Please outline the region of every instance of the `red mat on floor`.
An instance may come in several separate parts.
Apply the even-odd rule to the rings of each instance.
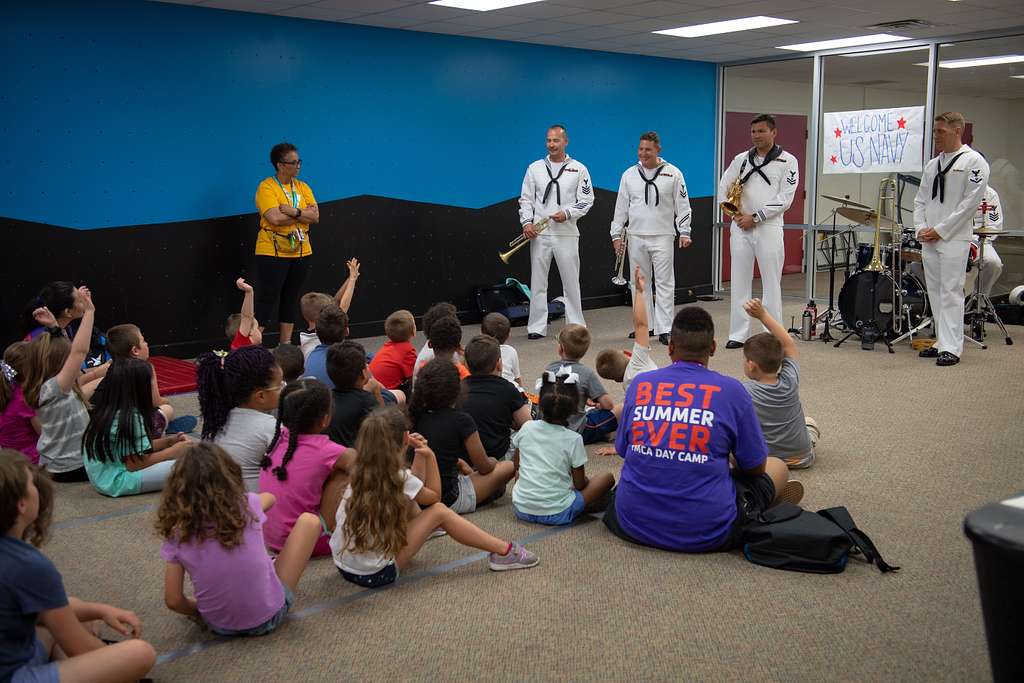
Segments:
[[[196,375],[197,371],[196,365],[192,362],[163,356],[156,356],[149,359],[155,369],[158,383],[158,387],[161,395],[169,395],[185,393],[195,391],[197,387]]]

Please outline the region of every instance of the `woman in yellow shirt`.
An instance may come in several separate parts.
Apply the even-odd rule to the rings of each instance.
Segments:
[[[290,343],[302,293],[302,287],[308,272],[312,250],[309,235],[310,226],[319,222],[319,212],[313,192],[308,185],[297,178],[302,162],[295,146],[283,141],[272,148],[269,158],[277,173],[263,180],[258,187],[255,200],[260,216],[260,229],[255,247],[256,297],[255,313],[257,320],[265,322],[271,319],[276,308],[280,329],[280,343]]]

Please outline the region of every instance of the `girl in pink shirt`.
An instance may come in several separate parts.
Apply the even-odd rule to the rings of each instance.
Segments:
[[[201,618],[214,633],[225,636],[254,636],[269,633],[280,625],[293,603],[295,590],[307,564],[319,531],[319,522],[315,516],[306,514],[299,517],[275,561],[271,560],[264,547],[262,528],[266,511],[274,505],[274,496],[268,493],[247,493],[243,484],[240,466],[220,447],[208,441],[192,444],[179,458],[165,486],[157,515],[157,532],[165,540],[160,554],[165,561],[165,603],[171,610],[187,616]],[[185,572],[191,577],[195,597],[187,597],[183,591]]]
[[[0,362],[0,447],[13,449],[22,453],[34,464],[38,464],[39,454],[36,446],[41,428],[34,411],[25,401],[19,380],[24,377],[27,364],[28,342],[16,342],[6,349]]]
[[[266,545],[275,551],[281,548],[298,518],[305,513],[318,515],[322,531],[312,552],[317,556],[331,555],[329,540],[335,524],[337,508],[348,482],[349,469],[354,455],[322,433],[330,424],[332,404],[331,393],[324,383],[312,378],[306,378],[290,384],[283,390],[280,399],[276,434],[261,464],[259,491],[274,494],[277,503],[269,512],[263,529]]]

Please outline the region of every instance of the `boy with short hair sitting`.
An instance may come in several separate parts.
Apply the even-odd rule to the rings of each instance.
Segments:
[[[262,341],[262,332],[254,315],[254,288],[246,282],[244,278],[237,278],[235,287],[244,292],[243,302],[240,313],[230,315],[227,320],[225,333],[230,342],[230,351],[250,345],[260,345]]]
[[[360,425],[365,417],[377,407],[385,404],[380,383],[373,378],[368,371],[365,349],[360,343],[346,340],[332,345],[328,350],[326,356],[326,370],[332,382],[332,396],[333,408],[327,433],[332,441],[348,447],[354,446]]]
[[[335,304],[345,312],[349,310],[359,272],[360,264],[358,260],[354,258],[345,263],[348,269],[348,276],[334,296],[320,292],[309,292],[300,297],[300,311],[307,324],[307,329],[299,332],[300,346],[304,359],[321,343],[316,330],[316,321],[321,310],[328,305]]]
[[[745,380],[743,384],[751,396],[768,448],[769,455],[779,458],[791,469],[810,468],[815,458],[814,448],[820,435],[816,421],[806,417],[799,396],[799,375],[796,344],[785,328],[768,313],[759,299],[750,299],[744,305],[744,310],[753,318],[760,321],[768,331],[749,338],[743,347]]]
[[[454,317],[443,317],[433,322],[428,335],[428,347],[432,349],[434,358],[446,359],[453,363],[458,370],[461,380],[471,373],[459,357],[463,350],[461,345],[462,329],[458,319]]]
[[[420,350],[416,358],[413,376],[413,383],[420,369],[435,357],[434,352],[429,343],[430,330],[434,322],[442,318],[449,317],[453,317],[457,319],[457,310],[455,306],[448,302],[440,302],[432,305],[424,314],[421,321],[421,327],[424,334],[428,340]]]
[[[569,419],[568,428],[582,434],[585,444],[595,443],[606,439],[608,434],[614,434],[617,424],[616,418],[613,413],[614,403],[604,388],[597,374],[591,369],[580,362],[588,350],[591,339],[590,334],[586,327],[576,324],[570,324],[565,326],[559,334],[557,350],[561,360],[549,363],[545,370],[556,374],[564,367],[577,374],[580,400],[577,410]],[[596,405],[588,410],[588,401]]]
[[[282,370],[283,380],[286,384],[294,382],[304,375],[304,358],[302,352],[299,347],[289,343],[285,343],[277,346],[273,351],[274,359]]]
[[[347,313],[335,304],[331,303],[323,307],[317,316],[316,328],[320,343],[306,356],[305,369],[306,375],[318,379],[330,388],[335,387],[327,371],[327,354],[330,346],[343,341],[347,338],[349,333],[348,329],[349,321]]]
[[[407,396],[411,391],[412,379],[417,353],[411,342],[416,333],[415,319],[410,311],[402,309],[391,313],[385,321],[384,327],[388,340],[372,359],[369,368],[374,377],[387,389],[401,389]]]
[[[624,391],[628,391],[632,379],[640,373],[658,369],[658,365],[651,357],[648,322],[643,295],[646,283],[638,265],[634,275],[633,318],[635,340],[631,352],[622,351],[615,349],[604,349],[598,355],[596,361],[596,369],[599,376],[606,379],[622,383]],[[622,404],[617,404],[613,410],[617,419],[620,417]]]
[[[501,355],[501,376],[520,387],[522,383],[517,349],[506,343],[510,335],[511,323],[506,316],[497,312],[491,312],[484,316],[481,325],[481,333],[493,337],[499,342]]]
[[[501,347],[496,339],[485,333],[474,337],[465,348],[465,361],[471,374],[462,381],[464,393],[460,409],[470,415],[476,424],[482,444],[488,456],[502,461],[510,451],[511,431],[516,430],[531,419],[531,409],[529,403],[515,385],[506,380],[502,375]]]

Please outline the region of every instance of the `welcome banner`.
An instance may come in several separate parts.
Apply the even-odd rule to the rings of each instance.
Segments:
[[[824,139],[822,167],[824,174],[908,172],[923,170],[924,106],[824,113]]]

